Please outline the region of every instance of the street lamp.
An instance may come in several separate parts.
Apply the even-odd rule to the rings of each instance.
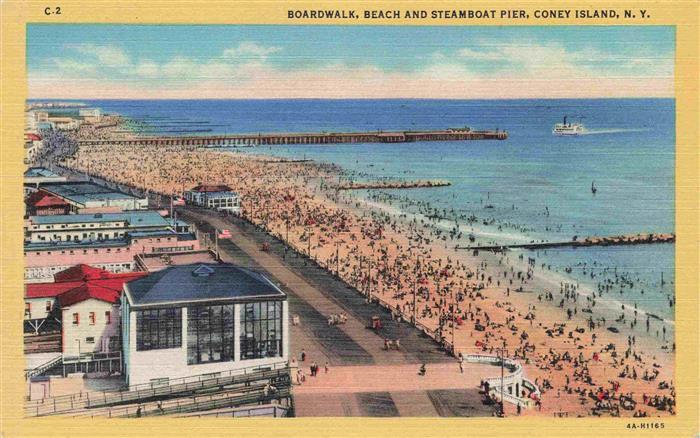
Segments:
[[[372,288],[371,280],[372,282],[371,276],[371,272],[373,260],[373,257],[372,257],[368,259],[368,285],[367,298],[368,302],[371,302],[371,286]]]
[[[414,327],[417,323],[417,292],[418,272],[420,268],[420,260],[422,256],[419,253],[416,257],[416,263],[414,271],[414,277],[413,300],[413,319]]]
[[[307,255],[310,260],[311,258],[311,231],[310,226],[307,226],[307,244],[308,242],[307,249]]]
[[[339,277],[340,277],[339,272],[339,247],[341,243],[345,243],[345,242],[341,240],[337,240],[339,241],[336,241],[336,276]]]
[[[456,302],[453,301],[452,309],[451,314],[452,312],[452,350],[453,354],[455,353],[456,349],[455,339],[456,321]]]

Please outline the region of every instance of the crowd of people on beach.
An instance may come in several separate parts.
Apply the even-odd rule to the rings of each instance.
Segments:
[[[337,166],[313,162],[287,161],[249,153],[225,152],[185,146],[105,145],[81,146],[74,155],[62,157],[59,164],[119,184],[127,189],[141,189],[174,197],[200,183],[225,183],[241,195],[242,217],[282,240],[313,263],[321,265],[363,294],[368,302],[378,302],[404,321],[411,322],[437,341],[447,351],[492,353],[498,349],[507,348],[511,357],[521,360],[527,373],[543,392],[537,401],[539,410],[553,412],[565,409],[577,416],[606,411],[603,404],[610,403],[633,415],[623,400],[634,399],[634,415],[660,415],[674,410],[673,361],[668,339],[636,343],[637,337],[648,337],[649,326],[636,328],[636,318],[618,333],[608,330],[608,320],[595,303],[609,288],[584,298],[576,284],[562,281],[558,290],[546,290],[540,275],[552,269],[534,258],[501,253],[456,252],[454,243],[465,238],[457,227],[447,231],[437,223],[450,212],[438,212],[425,205],[422,217],[370,208],[354,195],[332,189],[344,176]],[[615,286],[633,280],[621,276]],[[655,383],[658,377],[666,386]],[[654,321],[655,329],[663,326]]]

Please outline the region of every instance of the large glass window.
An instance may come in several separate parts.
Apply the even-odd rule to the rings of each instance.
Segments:
[[[136,336],[137,351],[143,351],[147,350],[175,348],[181,347],[182,325],[181,308],[168,308],[166,309],[160,309],[137,311]]]
[[[270,357],[278,357],[282,356],[282,301],[275,301],[273,302],[245,303],[241,305],[241,359],[250,359]]]
[[[188,365],[213,362],[234,361],[234,305],[230,305],[200,306],[188,307],[188,332],[187,337]]]

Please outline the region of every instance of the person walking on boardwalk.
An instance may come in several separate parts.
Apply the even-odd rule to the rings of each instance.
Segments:
[[[459,365],[460,373],[463,374],[464,370],[464,358],[462,353],[459,353]]]
[[[300,355],[300,361],[303,362],[305,361],[306,357],[306,353],[304,349],[302,349]]]

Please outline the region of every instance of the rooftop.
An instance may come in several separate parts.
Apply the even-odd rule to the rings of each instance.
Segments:
[[[107,222],[116,222],[127,221],[130,227],[166,227],[170,226],[170,221],[160,215],[157,211],[151,210],[140,210],[138,211],[128,211],[117,213],[105,213],[83,214],[64,215],[42,216],[32,216],[28,219],[34,224],[40,225],[59,224],[92,223]]]
[[[61,176],[50,170],[46,168],[42,167],[31,167],[24,172],[24,177],[61,177]]]
[[[26,202],[27,205],[35,207],[65,207],[70,205],[63,200],[44,191],[40,190],[33,193],[27,197]]]
[[[137,200],[142,198],[90,182],[57,182],[55,183],[46,183],[41,185],[42,188],[61,197],[72,200],[76,202],[83,203],[91,201],[108,200]]]
[[[116,274],[105,270],[81,264],[55,274],[53,283],[45,283],[27,284],[25,290],[25,298],[42,298],[57,297],[62,308],[89,299],[95,299],[111,303],[117,303],[124,283],[148,275],[144,272],[137,272]]]
[[[198,251],[190,251],[177,253],[159,254],[140,254],[136,256],[141,262],[147,271],[152,272],[163,270],[170,266],[198,264],[212,264],[216,263],[215,254],[209,250],[200,250]]]
[[[127,247],[129,243],[127,239],[112,239],[108,240],[98,240],[70,241],[39,242],[33,243],[24,242],[24,251],[64,250],[110,248]]]
[[[176,237],[178,241],[189,241],[196,240],[196,235],[193,233],[178,233],[174,231],[170,230],[152,230],[154,231],[149,231],[131,232],[128,234],[129,238],[159,237],[165,236],[168,237]]]
[[[198,192],[230,192],[233,190],[229,186],[221,184],[213,185],[201,184],[191,189],[191,191]]]
[[[206,263],[175,266],[164,269],[130,283],[125,289],[127,296],[132,307],[162,306],[203,302],[240,301],[275,299],[283,299],[287,296],[268,279],[261,274],[230,264],[214,264]]]

